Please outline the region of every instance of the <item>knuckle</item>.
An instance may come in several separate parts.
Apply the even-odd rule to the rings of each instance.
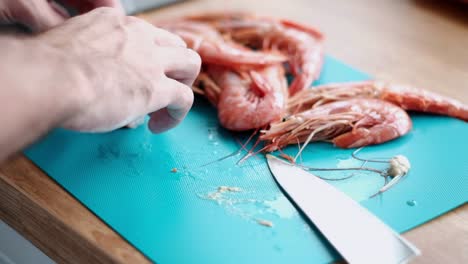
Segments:
[[[97,16],[101,18],[104,17],[107,19],[111,20],[109,21],[114,21],[111,19],[122,18],[123,16],[116,8],[106,7],[99,7],[89,12],[90,15]]]
[[[125,23],[128,24],[134,24],[138,25],[142,23],[143,21],[141,19],[134,16],[126,16],[125,19]]]
[[[200,56],[198,53],[191,49],[186,49],[186,55],[187,61],[193,68],[197,75],[200,69],[202,61]]]
[[[183,104],[187,110],[190,109],[193,104],[194,100],[194,95],[192,89],[188,86],[184,85],[184,87],[180,93],[179,94],[179,99]]]
[[[184,48],[188,47],[187,46],[186,42],[179,36],[168,31],[166,31],[169,36],[170,36],[173,41],[175,45],[180,46]]]
[[[194,101],[194,94],[192,89],[190,88],[192,87],[187,86],[187,102],[189,106],[190,107],[191,107]]]
[[[171,32],[161,28],[153,27],[153,29],[155,32],[156,40],[155,40],[157,45],[164,46],[173,46],[186,48],[187,47],[186,43],[182,40],[182,38],[175,34]]]
[[[130,25],[133,26],[148,35],[149,35],[148,33],[151,28],[151,24],[150,24],[146,21],[140,18],[133,16],[126,16],[125,18],[125,22]]]
[[[93,11],[98,14],[111,15],[116,15],[120,14],[115,8],[107,7],[99,7],[93,10]]]

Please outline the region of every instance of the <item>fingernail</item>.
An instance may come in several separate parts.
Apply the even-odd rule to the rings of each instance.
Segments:
[[[176,126],[179,122],[179,120],[173,118],[169,113],[166,108],[157,111],[151,114],[150,115],[150,120],[148,123],[149,128],[151,132],[156,133],[162,133]]]
[[[65,20],[65,18],[69,18],[70,16],[68,12],[64,7],[57,3],[53,1],[51,2],[49,2],[49,3],[53,10],[63,17]]]

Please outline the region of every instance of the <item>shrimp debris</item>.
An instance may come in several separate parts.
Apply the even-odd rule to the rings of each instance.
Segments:
[[[223,186],[219,186],[217,190],[217,191],[221,193],[230,192],[241,192],[242,190],[241,188],[237,187]]]
[[[242,189],[238,187],[224,186],[219,186],[216,190],[207,194],[206,196],[200,198],[216,201],[218,204],[227,203],[231,203],[230,199],[228,199],[224,196],[222,195],[225,193],[235,193],[242,192]]]
[[[257,219],[257,222],[258,224],[266,227],[270,227],[270,228],[274,226],[272,222],[271,221],[259,219],[258,221]]]
[[[406,156],[402,155],[397,155],[388,160],[383,160],[369,159],[359,158],[356,154],[364,148],[362,147],[353,152],[351,156],[355,159],[364,162],[360,167],[336,168],[322,168],[312,167],[301,165],[296,165],[305,170],[310,171],[368,171],[376,173],[385,178],[385,184],[379,189],[380,190],[368,198],[372,198],[388,190],[397,183],[406,175],[407,175],[411,167],[410,161]],[[363,166],[368,163],[388,163],[388,167],[382,170],[370,167],[365,167]],[[317,177],[324,180],[331,181],[339,181],[348,179],[354,176],[353,173],[352,175],[337,179],[333,178],[326,178],[321,176],[315,175]],[[387,180],[389,176],[392,179],[388,182]]]
[[[389,167],[384,175],[384,177],[391,177],[392,179],[381,188],[377,193],[373,194],[373,195],[369,197],[372,198],[386,191],[392,187],[401,180],[402,177],[406,175],[411,167],[409,160],[404,156],[402,155],[399,155],[395,156],[389,160]]]
[[[389,162],[390,166],[387,172],[388,176],[393,177],[402,176],[406,175],[411,167],[411,165],[407,157],[406,157],[402,155],[398,155],[391,158]]]

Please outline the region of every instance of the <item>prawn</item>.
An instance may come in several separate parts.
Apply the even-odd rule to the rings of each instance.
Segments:
[[[257,51],[251,50],[243,46],[232,41],[227,40],[212,27],[205,23],[196,22],[190,21],[181,20],[177,21],[156,23],[154,24],[173,33],[181,37],[186,43],[188,47],[198,52],[202,59],[203,63],[228,66],[240,68],[245,67],[257,67],[284,62],[287,58],[279,53],[271,52]]]
[[[230,130],[237,131],[243,131],[267,126],[272,122],[279,121],[284,114],[287,97],[287,83],[282,65],[271,65],[258,70],[240,71],[235,71],[222,66],[208,65],[205,71],[197,81],[199,86],[204,87],[199,89],[207,96],[211,103],[217,107],[218,111],[218,118],[222,126]]]
[[[288,102],[287,111],[292,114],[300,112],[332,102],[354,98],[372,98],[379,99],[390,102],[406,110],[430,113],[451,116],[468,122],[468,106],[458,101],[436,93],[422,89],[408,86],[391,84],[378,81],[365,81],[361,82],[340,83],[317,86],[312,89],[302,91],[291,97]]]
[[[232,39],[249,47],[266,51],[278,51],[287,57],[290,71],[294,78],[289,88],[289,93],[292,95],[309,87],[315,79],[319,77],[324,59],[323,42],[323,34],[316,29],[312,27],[300,24],[289,20],[268,18],[245,13],[238,12],[236,13],[211,14],[189,17],[188,19],[209,23],[228,38]]]
[[[280,149],[289,144],[295,144],[299,141],[304,143],[301,147],[297,155],[299,156],[308,143],[314,141],[330,141],[340,148],[352,148],[381,143],[397,138],[406,134],[412,129],[412,123],[406,111],[395,105],[378,99],[360,99],[358,98],[325,104],[301,113],[289,116],[284,121],[272,123],[269,129],[261,131],[260,139],[267,142],[264,151],[270,152]]]

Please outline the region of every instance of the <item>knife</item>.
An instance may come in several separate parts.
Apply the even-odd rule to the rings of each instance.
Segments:
[[[358,203],[334,187],[310,173],[294,165],[268,154],[267,159],[270,170],[276,180],[288,197],[313,223],[348,263],[405,263],[414,257],[420,254],[419,250]]]

